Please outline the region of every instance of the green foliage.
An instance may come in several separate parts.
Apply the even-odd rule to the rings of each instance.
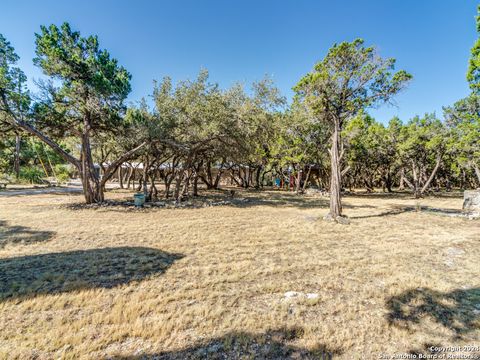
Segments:
[[[0,172],[0,182],[5,183],[11,183],[15,181],[14,176],[11,175],[11,174]]]
[[[403,89],[412,76],[403,70],[393,73],[395,60],[391,58],[384,59],[379,56],[374,47],[365,47],[363,40],[357,39],[352,42],[344,42],[334,45],[328,52],[325,58],[314,66],[313,70],[302,78],[294,88],[297,93],[297,97],[302,98],[320,120],[332,123],[338,122],[341,128],[343,122],[358,114],[361,110],[390,101],[391,97]]]
[[[153,167],[175,163],[171,178],[185,176],[179,181],[188,184],[191,177],[204,174],[215,166],[223,171],[232,171],[232,177],[245,178],[255,176],[258,185],[261,172],[279,175],[286,169],[316,168],[318,176],[328,177],[329,170],[348,175],[350,184],[359,186],[358,178],[374,185],[382,182],[391,184],[401,176],[408,178],[418,174],[418,184],[424,183],[431,169],[442,159],[442,177],[452,177],[476,170],[480,182],[480,95],[480,39],[474,46],[467,77],[474,94],[445,109],[446,124],[431,115],[416,117],[405,124],[395,117],[386,126],[367,115],[366,110],[389,102],[413,77],[403,70],[395,72],[395,59],[380,57],[375,47],[367,47],[361,39],[333,45],[324,58],[295,85],[295,100],[290,106],[269,77],[254,83],[249,92],[239,83],[225,90],[210,81],[208,71],[202,70],[196,79],[174,83],[167,77],[155,84],[153,94],[154,106],[151,110],[145,100],[127,109],[124,102],[131,89],[130,85],[131,75],[105,50],[101,49],[97,36],[83,37],[65,22],[62,26],[42,26],[36,37],[36,55],[34,62],[50,80],[41,83],[37,102],[33,104],[26,86],[26,77],[17,66],[18,57],[9,42],[0,33],[0,172],[11,173],[14,167],[15,131],[22,129],[41,141],[22,135],[20,157],[23,178],[30,182],[40,182],[45,172],[65,183],[69,177],[69,168],[63,165],[66,160],[80,171],[96,162],[106,169],[110,164],[137,156],[136,162],[150,160]],[[99,179],[81,175],[83,183],[91,187],[99,186]],[[125,158],[121,157],[141,143],[148,144]],[[92,192],[87,201],[101,201],[102,197]],[[328,152],[337,154],[334,161],[327,165]],[[477,26],[480,33],[480,6]],[[329,147],[328,138],[337,139]]]
[[[322,157],[322,154],[326,154],[326,150],[322,145],[328,143],[328,131],[322,123],[318,123],[305,106],[298,102],[294,102],[292,105],[280,119],[277,123],[277,139],[272,149],[273,164],[282,168],[288,167],[294,165],[299,165],[303,167],[308,164],[318,163]]]
[[[64,159],[59,156],[56,152],[35,138],[22,136],[20,143],[20,151],[19,155],[20,163],[20,167],[40,166],[42,162],[45,165],[50,176],[53,176],[54,171],[52,171],[50,165],[54,167],[65,163]],[[15,145],[15,136],[13,133],[0,137],[0,173],[5,173],[12,174],[14,171]]]
[[[34,166],[28,166],[30,167],[25,167],[21,168],[20,173],[20,180],[22,180],[31,184],[39,184],[43,183],[44,172],[39,168]]]
[[[476,41],[471,51],[471,56],[469,60],[469,64],[467,74],[467,80],[473,93],[480,94],[480,38],[476,40]],[[476,22],[477,32],[480,33],[480,6],[478,6],[477,11]]]
[[[170,79],[166,78],[160,83],[156,83],[154,90],[155,110],[150,118],[143,108],[129,110],[129,117],[131,121],[139,123],[148,119],[150,134],[155,133],[154,137],[160,139],[184,154],[192,152],[205,154],[209,159],[227,158],[237,158],[247,162],[261,162],[268,152],[268,145],[274,134],[273,125],[277,118],[276,109],[284,103],[284,99],[280,95],[269,78],[253,84],[253,96],[247,96],[241,86],[237,85],[227,90],[221,90],[218,84],[208,82],[208,72],[204,69],[194,81],[181,81],[174,87]]]
[[[100,49],[98,40],[96,36],[82,37],[79,32],[73,31],[68,23],[64,23],[60,28],[54,25],[48,27],[42,26],[40,34],[36,34],[36,57],[33,62],[42,69],[44,73],[52,78],[50,82],[42,83],[43,93],[42,101],[35,104],[34,109],[36,125],[57,137],[77,136],[85,130],[85,120],[88,120],[88,129],[96,134],[103,132],[114,132],[121,131],[124,125],[123,114],[125,110],[123,102],[131,90],[130,82],[131,76],[106,50]]]
[[[54,168],[56,179],[59,184],[63,184],[67,183],[70,178],[70,171],[69,166],[61,164],[57,164]]]
[[[24,118],[29,109],[30,103],[30,95],[26,87],[26,77],[22,70],[16,66],[19,58],[11,45],[1,33],[0,35],[0,129],[4,134],[13,129],[11,119],[12,114],[20,118]]]
[[[430,153],[443,153],[446,149],[446,130],[444,124],[433,114],[425,114],[424,117],[415,116],[402,130],[402,142],[400,146],[401,151],[407,156],[411,158],[417,158],[423,154]]]
[[[480,96],[473,94],[468,97],[457,101],[453,106],[444,108],[444,115],[452,134],[453,140],[450,144],[450,151],[454,154],[457,171],[461,168],[471,169],[480,168]]]

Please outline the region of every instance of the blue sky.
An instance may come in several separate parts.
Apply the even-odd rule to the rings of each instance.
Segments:
[[[397,58],[397,69],[404,69],[414,74],[414,80],[404,92],[396,98],[397,107],[386,106],[370,112],[380,121],[387,121],[396,114],[404,121],[418,114],[435,111],[441,116],[441,108],[467,95],[469,91],[465,78],[470,49],[476,38],[475,19],[477,2],[470,0],[366,0],[362,1],[250,0],[129,1],[125,0],[69,1],[36,1],[2,0],[0,7],[0,30],[14,46],[21,57],[20,65],[29,78],[39,78],[42,73],[31,64],[34,53],[34,33],[39,31],[40,25],[58,24],[67,21],[84,35],[97,34],[102,48],[109,50],[132,74],[132,92],[129,99],[134,101],[150,94],[152,90],[152,81],[168,75],[175,81],[194,77],[202,67],[210,71],[211,80],[227,87],[238,81],[246,83],[261,79],[265,74],[272,76],[277,85],[289,99],[292,95],[292,86],[322,58],[333,43],[362,37],[368,45],[376,45],[382,56]]]

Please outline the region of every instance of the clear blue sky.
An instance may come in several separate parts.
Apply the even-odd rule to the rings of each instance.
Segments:
[[[381,55],[397,58],[397,68],[404,68],[415,76],[413,82],[397,99],[397,107],[385,107],[371,112],[379,121],[386,121],[396,114],[404,121],[417,114],[435,111],[440,115],[442,106],[450,104],[468,94],[468,88],[465,78],[470,49],[476,38],[475,19],[477,2],[472,0],[368,0],[360,1],[252,0],[126,1],[86,1],[36,1],[2,0],[0,7],[0,31],[12,42],[21,58],[20,64],[29,78],[39,78],[41,74],[32,64],[34,53],[34,32],[39,32],[39,25],[60,24],[66,20],[84,35],[97,34],[101,44],[133,74],[131,100],[137,100],[152,93],[152,80],[168,75],[175,81],[194,77],[202,67],[210,71],[211,79],[226,87],[237,81],[249,83],[269,73],[288,99],[292,96],[292,86],[322,58],[333,43],[360,37],[379,48]]]

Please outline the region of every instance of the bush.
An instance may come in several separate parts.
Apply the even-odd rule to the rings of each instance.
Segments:
[[[8,174],[0,172],[0,183],[5,184],[9,184],[13,182],[14,177]],[[4,190],[5,188],[1,186],[0,187],[0,191]]]
[[[24,167],[20,169],[20,179],[26,182],[33,184],[40,184],[44,182],[43,179],[44,175],[43,171],[36,167]]]
[[[1,173],[0,171],[0,182],[5,183],[11,183],[13,181],[14,177],[14,176],[11,175],[6,173]]]
[[[58,164],[55,167],[55,173],[58,184],[63,184],[67,183],[70,178],[70,171],[68,165]]]

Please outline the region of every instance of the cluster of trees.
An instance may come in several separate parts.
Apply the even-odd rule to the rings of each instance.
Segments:
[[[311,183],[331,190],[329,219],[338,220],[342,215],[341,188],[382,187],[386,190],[409,187],[417,197],[434,187],[471,187],[480,185],[479,117],[480,100],[478,96],[480,44],[474,48],[469,73],[473,91],[471,96],[445,108],[445,121],[432,114],[416,117],[405,123],[394,117],[386,126],[369,116],[366,110],[388,102],[412,79],[406,71],[394,71],[395,60],[380,57],[375,48],[365,46],[362,39],[334,45],[323,59],[293,87],[297,94],[290,105],[268,77],[254,84],[247,91],[240,83],[225,90],[209,80],[208,71],[201,71],[196,79],[174,83],[169,77],[155,83],[152,94],[153,106],[145,101],[129,106],[124,103],[130,91],[131,75],[105,50],[101,49],[96,36],[83,37],[66,23],[61,26],[42,27],[35,40],[36,54],[34,61],[48,79],[38,82],[39,92],[33,96],[27,88],[25,75],[17,66],[18,57],[10,43],[0,33],[0,154],[2,170],[17,172],[21,159],[28,159],[20,146],[29,137],[48,146],[56,161],[71,164],[82,181],[86,203],[103,202],[106,183],[126,161],[143,163],[141,185],[148,198],[173,196],[177,202],[189,195],[197,195],[199,182],[210,189],[219,187],[220,179],[227,177],[238,186],[261,188],[275,177],[291,182],[294,173],[296,190],[300,192]],[[166,186],[161,194],[156,188],[160,182]],[[94,164],[101,164],[101,177]]]
[[[478,151],[473,149],[476,141],[478,149],[478,141],[473,139],[474,132],[464,133],[463,126],[459,126],[450,119],[449,114],[455,111],[454,107],[445,109],[448,121],[442,121],[433,114],[426,114],[422,117],[417,116],[404,124],[397,118],[393,118],[386,126],[377,122],[367,115],[358,116],[349,122],[345,131],[346,142],[348,149],[346,162],[350,168],[345,181],[346,186],[354,187],[365,187],[368,191],[376,187],[382,187],[391,193],[393,187],[404,188],[410,188],[417,198],[429,190],[443,188],[449,189],[453,187],[466,188],[476,187],[480,185]]]
[[[41,183],[45,177],[52,177],[62,181],[68,180],[69,170],[64,164],[64,161],[50,148],[34,138],[30,137],[22,137],[20,133],[12,134],[4,133],[0,135],[0,181],[25,181],[33,183]]]

